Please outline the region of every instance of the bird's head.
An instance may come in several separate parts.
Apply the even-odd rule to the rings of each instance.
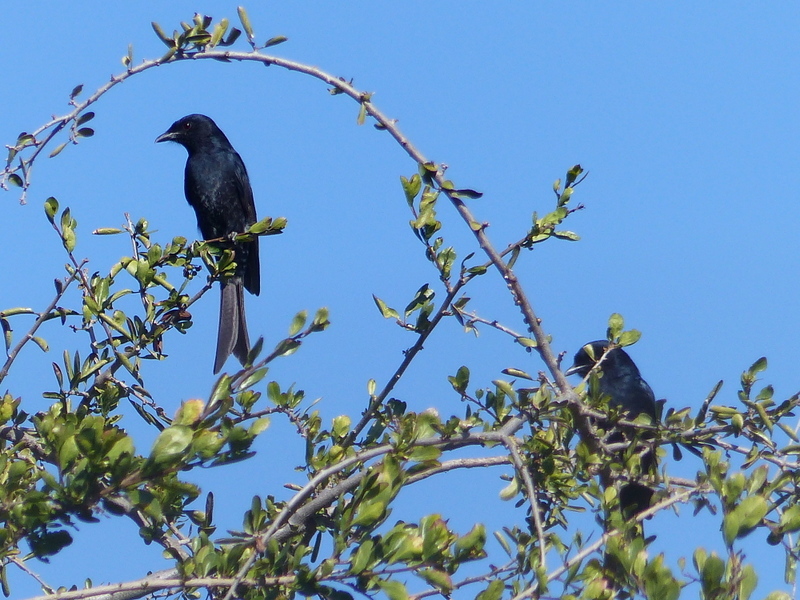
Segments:
[[[197,114],[192,114],[175,121],[168,130],[156,138],[155,142],[173,141],[182,145],[191,153],[201,147],[220,145],[226,146],[230,145],[226,137],[213,120],[205,115]]]

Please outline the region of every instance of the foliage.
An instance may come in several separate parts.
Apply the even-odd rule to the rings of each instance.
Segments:
[[[0,401],[0,555],[3,590],[8,596],[7,570],[33,559],[52,560],[72,541],[75,521],[95,521],[100,510],[134,520],[144,543],[161,545],[171,565],[138,581],[69,591],[42,584],[52,598],[133,598],[160,591],[193,599],[207,590],[213,597],[258,599],[309,596],[338,600],[379,593],[393,600],[468,592],[480,599],[649,597],[670,600],[693,584],[702,598],[749,598],[757,579],[742,550],[740,539],[752,534],[786,550],[788,582],[794,582],[800,514],[796,472],[800,441],[788,424],[799,399],[775,400],[771,386],[756,387],[767,361],[761,358],[743,373],[736,403],[715,405],[716,387],[699,410],[668,408],[660,424],[626,421],[590,383],[571,388],[513,267],[524,251],[555,240],[577,241],[578,235],[561,227],[578,209],[571,198],[586,174],[578,164],[553,184],[554,206],[503,250],[497,251],[468,204],[482,195],[446,179],[445,166],[429,161],[373,103],[370,94],[318,69],[261,52],[287,39],[276,35],[260,46],[244,8],[238,11],[250,52],[231,51],[242,31],[200,14],[169,36],[155,22],[152,27],[167,49],[163,57],[134,65],[132,47],[122,60],[126,70],[80,103],[80,86],[71,92],[72,112],[20,137],[10,146],[1,186],[21,187],[24,201],[34,163],[46,148],[54,156],[92,134],[90,107],[112,87],[153,67],[194,59],[263,62],[313,76],[358,103],[357,124],[371,119],[406,150],[417,170],[400,178],[413,232],[439,283],[422,285],[402,309],[374,297],[379,313],[413,337],[395,373],[382,387],[370,380],[368,400],[359,418],[341,414],[327,425],[299,391],[266,378],[271,360],[296,353],[306,338],[328,327],[327,309],[297,314],[287,335],[267,355],[257,343],[245,368],[220,378],[205,400],[187,400],[172,418],[149,392],[141,372],[142,360],[164,360],[161,340],[192,327],[190,307],[236,264],[226,240],[159,239],[144,220],[94,231],[96,235],[128,235],[134,249],[105,274],[91,273],[75,253],[80,237],[77,216],[50,197],[44,213],[62,244],[68,263],[50,304],[39,312],[19,307],[0,311],[7,358],[0,371],[2,382],[29,341],[48,351],[44,323],[69,327],[86,335],[82,351],[65,349],[52,367],[57,387],[46,394],[51,408],[31,414],[33,402],[6,391]],[[472,381],[468,365],[446,376],[464,405],[460,414],[415,413],[390,394],[441,322],[454,318],[467,332],[494,327],[519,346],[520,357],[539,356],[546,370],[534,376],[511,365],[494,381]],[[265,431],[271,417],[286,417],[305,444],[304,477],[289,500],[254,497],[240,529],[223,538],[215,536],[213,494],[184,481],[186,471],[251,458],[253,440]],[[498,492],[502,498],[526,507],[527,518],[492,533],[506,554],[488,556],[488,533],[479,520],[467,531],[454,531],[446,515],[428,514],[414,523],[392,520],[393,505],[402,488],[456,469],[482,469],[505,464],[515,473]],[[719,519],[725,556],[698,547],[677,575],[641,534],[642,522],[682,503]],[[493,270],[499,272],[523,318],[517,329],[472,311],[466,286]],[[662,456],[668,447],[689,449],[698,467],[694,479],[640,474],[640,455],[654,447]],[[648,477],[657,491],[653,506],[630,520],[619,514],[618,490],[633,476]],[[444,239],[437,206],[448,201],[477,240],[484,257],[458,250]],[[158,434],[150,451],[142,451],[120,423],[120,402],[128,402]],[[640,335],[615,314],[608,321],[608,339],[621,347],[635,343]],[[280,234],[287,220],[265,218],[242,236]],[[572,519],[586,510],[595,516],[593,533],[575,528]],[[609,442],[617,427],[633,432],[630,445]],[[205,284],[193,296],[186,291],[206,270]],[[24,336],[15,336],[13,326],[35,318]],[[65,306],[69,288],[79,288],[79,301]],[[119,309],[123,298],[137,298],[135,309]],[[471,459],[458,452],[472,447]]]

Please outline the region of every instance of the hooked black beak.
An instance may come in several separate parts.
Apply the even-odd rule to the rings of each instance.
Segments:
[[[168,141],[175,141],[175,133],[173,132],[168,131],[160,135],[155,139],[155,143],[163,142]]]
[[[577,365],[573,365],[570,367],[565,371],[564,372],[564,376],[568,376],[580,373],[579,372],[579,368]]]

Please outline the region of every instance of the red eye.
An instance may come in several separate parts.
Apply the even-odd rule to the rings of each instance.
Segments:
[[[191,122],[186,122],[183,124],[183,128],[186,130],[190,129],[192,125],[191,126]]]

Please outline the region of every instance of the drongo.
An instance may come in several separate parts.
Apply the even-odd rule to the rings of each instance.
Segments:
[[[156,138],[155,142],[172,141],[181,144],[188,152],[185,173],[184,188],[186,199],[195,212],[200,233],[206,241],[245,232],[257,220],[252,190],[244,163],[225,135],[211,118],[198,114],[192,114],[179,119],[164,133]],[[215,375],[232,353],[244,365],[250,348],[245,313],[243,288],[256,295],[260,294],[260,276],[258,238],[251,241],[233,244],[236,266],[234,275],[221,281],[221,300],[217,346],[214,367]]]
[[[649,415],[654,424],[658,421],[656,400],[652,389],[642,377],[638,368],[628,354],[620,347],[613,347],[609,350],[609,341],[602,340],[588,343],[575,354],[573,366],[566,371],[567,375],[577,374],[585,378],[594,367],[599,376],[599,393],[608,397],[610,406],[619,409],[626,414],[627,420],[633,420],[643,414]],[[623,513],[629,517],[643,511],[649,507],[654,491],[638,482],[632,482],[625,485],[620,491],[620,507]],[[643,473],[652,473],[656,468],[656,459],[652,450],[642,455],[641,466]],[[608,440],[611,444],[629,441],[622,430],[610,435]]]

